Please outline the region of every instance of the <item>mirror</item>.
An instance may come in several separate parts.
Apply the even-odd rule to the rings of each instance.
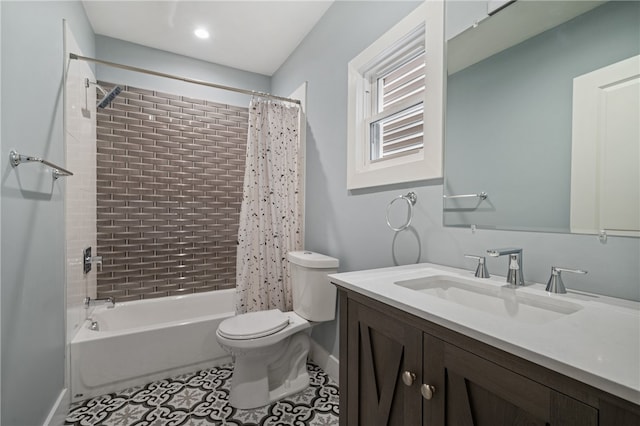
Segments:
[[[623,227],[638,227],[640,198],[638,112],[638,66],[632,79],[620,80],[629,87],[617,102],[618,111],[631,111],[624,134],[627,139],[617,150],[617,159],[632,158],[627,171],[602,187],[597,183],[610,178],[596,175],[602,167],[603,147],[594,147],[587,163],[580,153],[577,125],[602,120],[590,117],[575,119],[576,110],[586,107],[585,100],[579,101],[573,80],[640,54],[640,3],[619,1],[533,1],[519,0],[449,40],[447,44],[447,88],[446,137],[444,153],[444,225],[530,231],[596,233],[603,228],[613,235],[638,235],[637,231],[621,231],[599,217],[622,211],[629,217]],[[587,226],[578,226],[576,216],[586,212],[592,222]],[[606,186],[613,187],[618,195],[596,199]],[[615,158],[611,157],[609,169],[619,168]],[[579,196],[596,197],[595,201],[583,202]],[[592,128],[587,134],[601,132],[601,128]],[[485,192],[486,198],[475,196]]]

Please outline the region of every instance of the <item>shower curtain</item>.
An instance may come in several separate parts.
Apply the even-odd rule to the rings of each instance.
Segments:
[[[302,181],[302,153],[299,136],[300,107],[283,103],[253,98],[249,110],[249,127],[242,201],[238,234],[236,285],[236,310],[238,314],[247,312],[277,308],[284,312],[292,309],[292,291],[287,252],[302,249],[303,204]]]

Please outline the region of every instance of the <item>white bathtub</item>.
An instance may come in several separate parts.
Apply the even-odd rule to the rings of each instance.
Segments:
[[[230,356],[218,345],[215,335],[219,323],[224,319],[234,315],[234,289],[211,292],[121,303],[111,309],[101,306],[94,309],[89,318],[98,323],[99,331],[89,330],[90,321],[86,321],[71,342],[71,393],[73,402],[174,376],[220,365],[231,361]]]

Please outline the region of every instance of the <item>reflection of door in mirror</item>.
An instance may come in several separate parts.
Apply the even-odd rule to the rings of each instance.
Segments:
[[[640,56],[635,56],[575,78],[573,88],[572,171],[571,196],[571,232],[598,233],[602,231],[612,235],[640,236],[640,115]]]

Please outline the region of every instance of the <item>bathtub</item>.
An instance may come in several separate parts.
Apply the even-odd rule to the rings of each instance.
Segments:
[[[103,306],[95,307],[70,344],[71,393],[73,402],[186,373],[193,372],[230,362],[231,358],[218,344],[215,335],[219,323],[224,319],[234,315],[234,289],[203,293],[119,303],[112,310]],[[90,330],[92,320],[98,323],[99,331]]]

